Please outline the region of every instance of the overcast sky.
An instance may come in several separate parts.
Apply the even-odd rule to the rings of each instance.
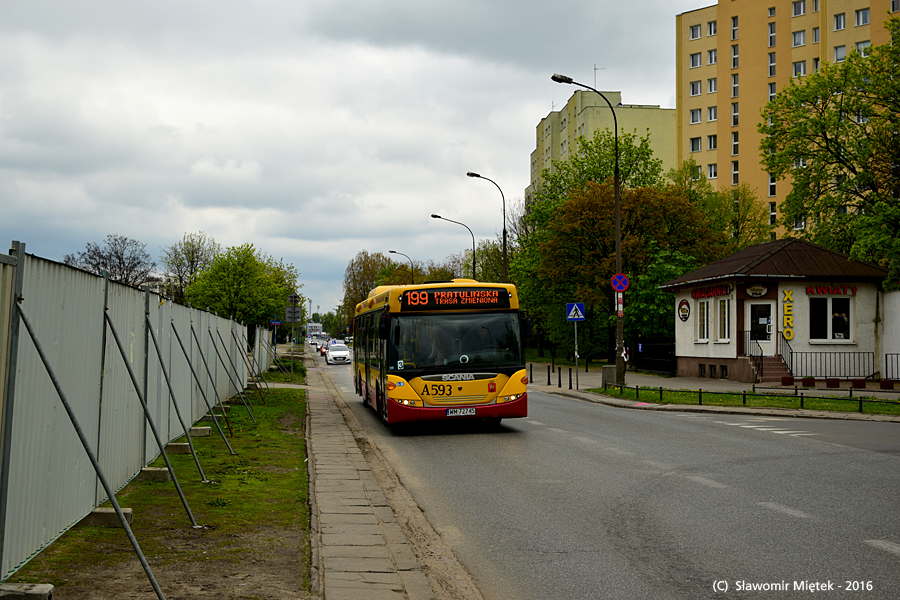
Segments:
[[[341,303],[343,271],[359,250],[385,253],[392,248],[417,260],[439,260],[472,246],[470,234],[461,226],[429,218],[433,212],[467,224],[480,240],[502,232],[501,196],[493,184],[464,176],[470,169],[498,182],[510,204],[524,196],[538,121],[564,104],[575,88],[551,82],[550,74],[560,72],[604,90],[622,90],[623,102],[674,106],[675,15],[715,3],[689,0],[594,1],[472,0],[288,0],[22,1],[0,0],[0,243],[5,253],[11,240],[24,241],[28,252],[57,261],[114,232],[143,242],[154,260],[187,232],[204,231],[225,247],[250,242],[262,251],[296,266],[304,294],[325,312]]]

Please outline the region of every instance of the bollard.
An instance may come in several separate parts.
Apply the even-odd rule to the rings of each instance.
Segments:
[[[533,368],[534,364],[532,363],[530,363],[529,368],[529,381],[533,382],[534,381],[533,372]]]
[[[561,388],[561,373],[562,373],[561,369],[557,369],[556,371],[558,376],[558,388]]]
[[[747,395],[746,389],[744,389],[742,394],[743,398],[742,397],[743,405],[746,406],[746,393]]]
[[[569,380],[569,384],[568,389],[571,390],[572,390],[572,369],[573,368],[569,367],[568,372]]]
[[[547,364],[547,387],[551,386],[551,366]]]
[[[661,385],[659,388],[659,400],[662,405],[663,402],[663,388]]]
[[[636,385],[635,388],[635,392],[636,398],[635,396],[636,401],[639,401],[639,389],[640,389],[639,385]]]
[[[698,405],[702,405],[702,388],[698,390]]]
[[[804,407],[804,394],[802,393],[799,394],[800,400],[800,408],[803,409]]]

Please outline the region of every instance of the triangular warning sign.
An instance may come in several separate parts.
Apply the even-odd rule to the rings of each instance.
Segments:
[[[572,309],[567,318],[569,320],[582,320],[586,319],[576,303]]]

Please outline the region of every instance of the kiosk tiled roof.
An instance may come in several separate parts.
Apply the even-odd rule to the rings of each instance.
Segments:
[[[733,254],[661,285],[661,289],[673,291],[680,288],[716,281],[735,280],[807,279],[812,280],[880,282],[887,277],[887,271],[873,264],[851,260],[848,256],[805,241],[793,238],[785,238],[748,247]]]

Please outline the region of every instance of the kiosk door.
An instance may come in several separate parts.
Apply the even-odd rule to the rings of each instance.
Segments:
[[[747,303],[747,313],[749,321],[747,324],[747,329],[750,333],[750,341],[751,347],[747,349],[749,355],[753,353],[754,342],[759,344],[762,350],[763,356],[773,356],[775,352],[773,329],[773,324],[774,302],[770,301],[755,301]]]

